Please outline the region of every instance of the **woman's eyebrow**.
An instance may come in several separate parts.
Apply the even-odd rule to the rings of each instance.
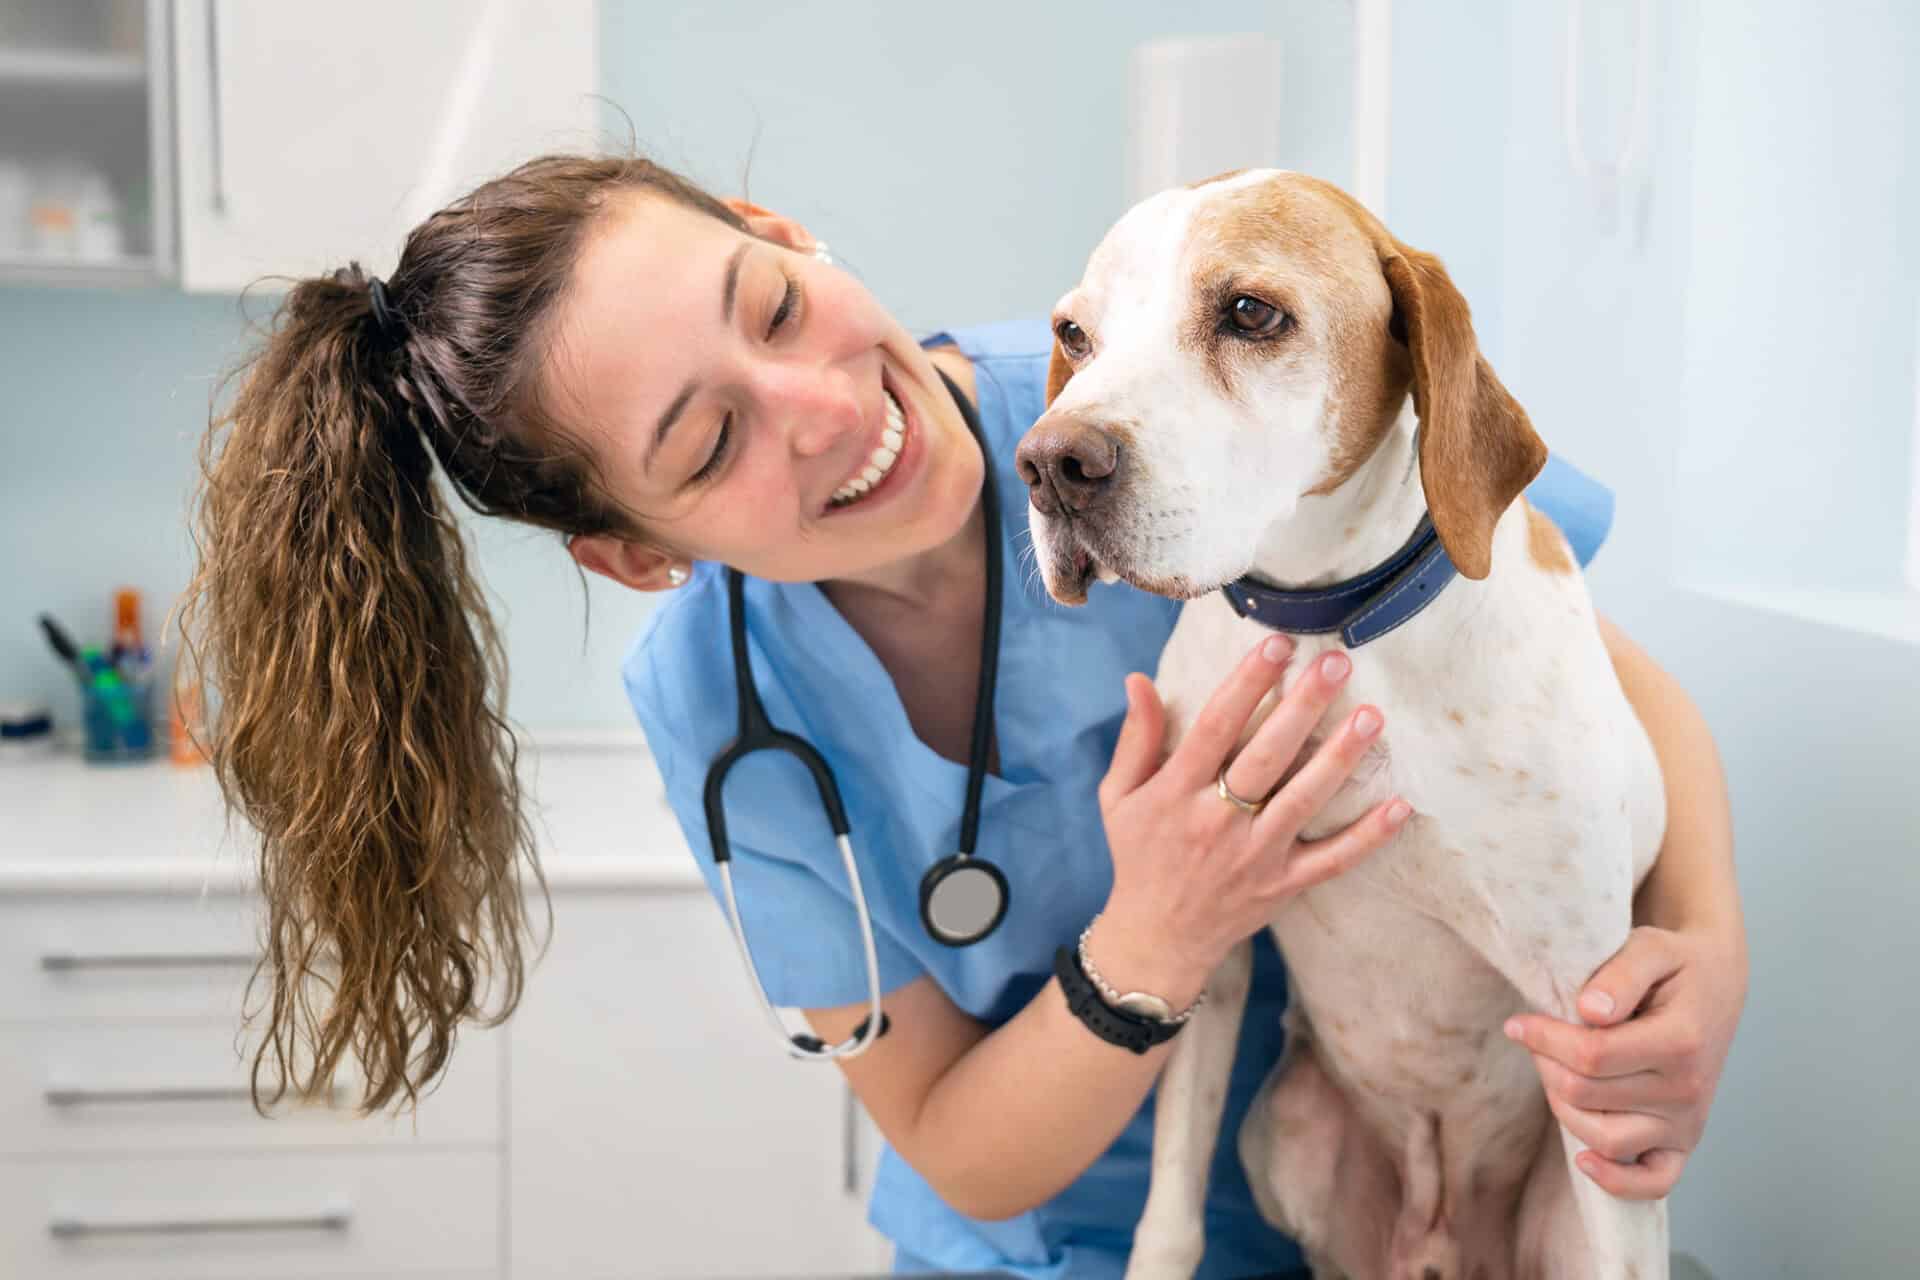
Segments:
[[[650,472],[653,459],[664,445],[668,434],[694,393],[697,384],[690,382],[684,386],[659,419],[651,444],[643,461],[643,471]],[[730,326],[741,264],[752,243],[744,239],[730,256],[726,265],[723,282],[723,323]]]
[[[743,240],[730,256],[726,266],[723,289],[723,307],[722,318],[724,324],[730,324],[737,288],[740,267],[745,255],[751,246],[751,242]]]

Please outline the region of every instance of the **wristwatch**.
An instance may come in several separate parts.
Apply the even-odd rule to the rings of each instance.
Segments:
[[[1102,1039],[1141,1055],[1177,1034],[1204,1000],[1204,993],[1187,1009],[1175,1015],[1166,999],[1146,992],[1117,993],[1085,958],[1085,931],[1077,948],[1059,947],[1056,952],[1055,971],[1070,1010],[1075,1017]]]
[[[1204,988],[1186,1009],[1176,1014],[1168,1001],[1157,995],[1142,991],[1119,992],[1108,983],[1096,968],[1087,950],[1092,929],[1101,915],[1097,913],[1082,932],[1077,943],[1076,957],[1083,972],[1108,1005],[1156,1021],[1184,1025],[1205,1000]]]

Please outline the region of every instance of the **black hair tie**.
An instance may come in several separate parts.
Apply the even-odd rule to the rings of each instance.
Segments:
[[[397,348],[404,343],[406,335],[404,323],[389,296],[385,284],[378,276],[369,278],[368,293],[373,318],[380,336],[390,348]]]

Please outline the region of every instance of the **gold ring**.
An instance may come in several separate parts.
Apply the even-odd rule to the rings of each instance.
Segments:
[[[1267,802],[1264,798],[1256,802],[1246,800],[1234,793],[1228,785],[1225,776],[1228,767],[1223,764],[1216,778],[1216,789],[1221,798],[1236,808],[1251,816],[1257,816],[1264,808]]]

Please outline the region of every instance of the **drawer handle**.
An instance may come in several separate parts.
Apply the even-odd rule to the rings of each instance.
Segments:
[[[191,1235],[270,1231],[306,1230],[335,1232],[344,1231],[350,1226],[351,1214],[342,1209],[305,1215],[268,1215],[225,1218],[132,1220],[90,1220],[75,1218],[54,1218],[48,1222],[49,1233],[58,1238],[157,1234],[164,1235]]]
[[[40,956],[40,967],[46,972],[66,972],[97,969],[163,969],[253,967],[261,958],[253,953],[235,952],[231,953],[130,953],[108,954],[48,953]]]
[[[56,1107],[86,1106],[91,1104],[226,1101],[250,1102],[252,1095],[250,1089],[243,1086],[161,1086],[113,1088],[49,1087],[43,1093],[48,1105]],[[336,1081],[326,1092],[329,1103],[342,1092],[343,1086]]]
[[[214,1101],[248,1101],[251,1095],[247,1088],[235,1086],[211,1087],[180,1086],[144,1088],[49,1088],[43,1093],[47,1104],[56,1107],[69,1107],[103,1103],[183,1102]]]

